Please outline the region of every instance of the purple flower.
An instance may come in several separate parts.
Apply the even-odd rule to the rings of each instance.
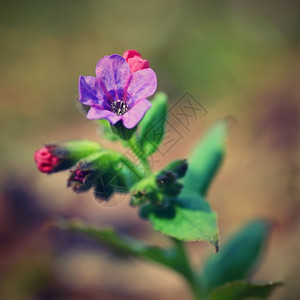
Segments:
[[[91,120],[98,119],[106,119],[113,125],[122,120],[124,126],[129,129],[134,128],[142,118],[146,112],[151,106],[150,102],[146,99],[155,93],[157,85],[157,80],[155,72],[150,68],[139,70],[131,74],[129,65],[123,57],[118,55],[105,56],[99,60],[96,66],[96,77],[88,76],[79,76],[79,101],[85,105],[91,106],[86,117]]]

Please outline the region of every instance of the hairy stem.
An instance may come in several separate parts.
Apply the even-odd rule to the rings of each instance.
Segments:
[[[120,158],[122,162],[123,162],[125,166],[126,165],[131,172],[135,174],[138,179],[142,179],[143,177],[143,175],[134,165],[127,157],[123,156],[120,157]]]
[[[201,289],[200,282],[198,282],[197,278],[193,269],[191,265],[190,264],[188,256],[186,252],[184,242],[181,241],[176,239],[173,239],[175,246],[177,250],[180,268],[180,272],[185,278],[190,288],[195,300],[198,300],[203,299],[203,293]]]

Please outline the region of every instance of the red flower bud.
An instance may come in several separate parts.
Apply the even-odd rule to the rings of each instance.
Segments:
[[[133,73],[139,70],[149,68],[149,63],[147,60],[143,59],[141,55],[138,51],[134,50],[130,49],[132,50],[127,50],[123,53],[123,57],[126,60],[130,67],[131,73]]]
[[[51,153],[51,147],[47,146],[44,147],[36,151],[34,155],[34,159],[36,163],[39,170],[44,173],[48,173],[52,172],[59,162],[59,158],[55,156]]]

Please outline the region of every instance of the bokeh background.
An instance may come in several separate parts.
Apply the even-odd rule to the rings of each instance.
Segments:
[[[172,159],[185,157],[206,128],[216,120],[225,116],[234,117],[229,135],[226,159],[209,193],[209,199],[213,208],[219,215],[221,242],[248,221],[258,217],[266,217],[274,222],[274,228],[262,261],[253,278],[259,280],[284,280],[285,286],[274,293],[270,299],[299,299],[300,251],[299,189],[300,75],[300,0],[233,1],[217,0],[204,1],[180,0],[150,1],[42,0],[28,1],[1,1],[0,20],[0,59],[1,137],[0,150],[1,174],[0,215],[0,298],[9,300],[30,299],[179,299],[189,299],[190,295],[181,278],[167,270],[144,262],[120,259],[87,239],[50,228],[49,223],[53,216],[76,217],[100,225],[112,225],[121,231],[138,237],[152,244],[168,244],[167,239],[152,230],[147,222],[139,220],[134,209],[128,207],[128,199],[106,207],[100,205],[91,194],[77,195],[66,189],[66,173],[46,176],[38,172],[33,161],[33,152],[47,142],[85,138],[102,141],[94,123],[86,120],[76,105],[78,75],[93,75],[96,62],[106,54],[121,53],[126,49],[138,49],[149,62],[158,75],[158,89],[168,94],[170,103],[175,103],[185,92],[189,92],[209,111],[206,116],[199,115],[190,125],[190,130],[177,126],[184,137],[165,155],[157,154],[154,159],[154,169],[158,169]],[[194,263],[201,265],[204,257],[213,253],[212,247],[203,243],[193,243],[188,246]],[[104,143],[120,150],[120,145]]]

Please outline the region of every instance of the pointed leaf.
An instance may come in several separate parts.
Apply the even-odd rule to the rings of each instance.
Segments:
[[[222,300],[226,299],[235,300],[239,300],[252,298],[259,299],[265,299],[272,293],[275,288],[282,286],[282,282],[270,282],[254,283],[250,283],[243,281],[237,281],[235,282],[230,282],[216,289],[212,292],[208,298],[208,300]]]
[[[209,187],[221,164],[225,153],[225,142],[227,134],[228,120],[221,120],[212,126],[200,141],[198,145],[195,148],[191,156],[188,160],[188,169],[183,181],[185,187],[185,191],[194,191],[199,193],[202,195],[206,195]]]
[[[159,231],[169,236],[185,241],[205,241],[214,245],[217,251],[218,247],[218,236],[217,217],[215,213],[211,211],[209,205],[205,200],[205,199],[199,196],[179,198],[171,209],[159,210],[154,207],[148,206],[148,211],[146,216],[152,224],[154,229]],[[144,212],[143,211],[145,217],[145,210]]]
[[[269,232],[269,224],[263,220],[259,220],[252,222],[245,227],[232,238],[224,245],[223,245],[218,253],[210,257],[205,263],[202,272],[202,282],[205,289],[209,291],[216,287],[220,286],[227,282],[245,279],[254,266],[262,250]]]
[[[156,94],[154,98],[151,102],[152,106],[148,111],[140,123],[139,122],[140,134],[138,140],[139,147],[142,149],[144,157],[145,158],[154,153],[158,148],[163,139],[165,133],[165,129],[167,114],[167,97],[165,93],[160,92]]]
[[[164,249],[157,247],[153,246],[149,246],[145,244],[140,241],[125,235],[118,234],[111,228],[99,228],[95,226],[88,225],[79,220],[71,221],[60,219],[54,224],[61,229],[67,230],[84,235],[90,237],[113,250],[121,254],[126,255],[137,257],[153,261],[175,270],[180,271],[180,266],[178,266],[178,259],[177,254],[174,248]]]

